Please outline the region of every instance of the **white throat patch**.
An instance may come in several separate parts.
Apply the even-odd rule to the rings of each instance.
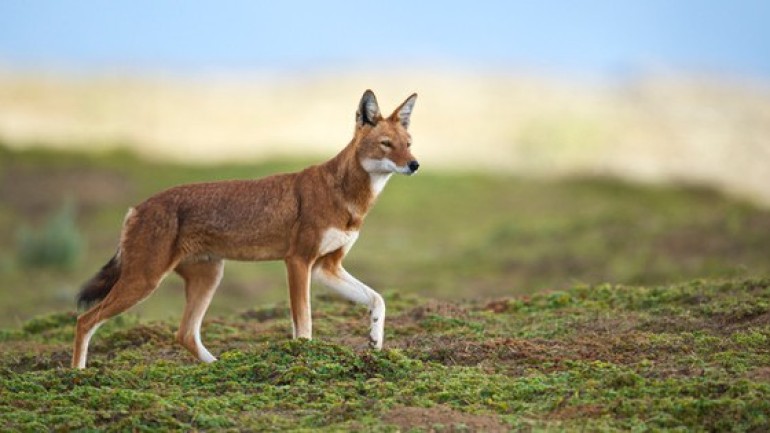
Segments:
[[[412,172],[407,166],[401,167],[397,166],[393,161],[387,158],[379,159],[366,158],[361,161],[362,166],[367,173],[369,174],[371,183],[371,189],[374,196],[377,197],[380,193],[393,173],[401,173],[406,174]]]
[[[319,254],[322,256],[342,248],[345,255],[348,252],[358,238],[359,232],[357,231],[344,231],[333,227],[325,230],[322,236],[319,248]]]
[[[390,173],[370,173],[371,190],[375,198],[377,197],[384,188],[390,178],[392,174]]]

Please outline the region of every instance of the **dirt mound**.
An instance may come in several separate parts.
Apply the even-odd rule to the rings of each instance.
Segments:
[[[92,344],[94,352],[106,352],[120,350],[150,344],[157,346],[167,347],[174,344],[174,332],[169,324],[152,323],[154,324],[141,324],[129,329],[113,332],[109,337],[105,337]]]

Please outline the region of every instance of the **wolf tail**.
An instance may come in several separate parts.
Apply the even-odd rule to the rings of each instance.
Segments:
[[[104,265],[96,275],[83,285],[76,298],[77,302],[79,308],[86,308],[103,299],[108,295],[121,276],[120,256],[118,252],[110,259],[108,263]]]

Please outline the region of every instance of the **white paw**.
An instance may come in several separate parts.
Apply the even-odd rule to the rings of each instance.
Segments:
[[[377,322],[372,317],[372,327],[369,338],[369,347],[377,350],[381,349],[383,345],[384,333],[384,327],[382,323],[382,317]]]
[[[198,347],[198,357],[202,362],[206,363],[210,363],[214,362],[218,359],[212,355],[208,350],[202,347]]]

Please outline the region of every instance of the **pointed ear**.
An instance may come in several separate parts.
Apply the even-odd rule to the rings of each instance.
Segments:
[[[361,99],[359,105],[356,115],[356,122],[359,127],[368,124],[373,126],[382,118],[376,98],[374,94],[371,90],[366,90]]]
[[[393,113],[390,117],[393,120],[398,120],[404,127],[404,128],[408,129],[410,122],[410,118],[417,96],[416,92],[405,100]]]

